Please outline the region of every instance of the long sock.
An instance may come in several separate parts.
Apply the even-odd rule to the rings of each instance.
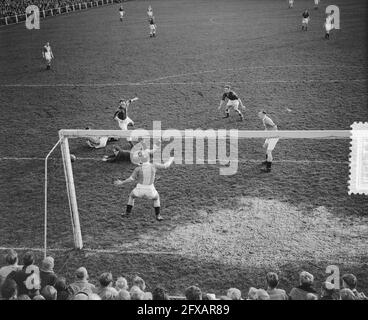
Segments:
[[[126,212],[128,214],[130,214],[132,210],[133,206],[131,205],[127,205]]]
[[[272,162],[268,161],[267,164],[267,169],[271,170]]]
[[[158,216],[160,213],[160,207],[154,207],[156,216]]]

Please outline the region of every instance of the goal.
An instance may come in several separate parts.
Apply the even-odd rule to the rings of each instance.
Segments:
[[[170,139],[180,137],[185,140],[190,139],[207,139],[211,138],[220,139],[232,139],[237,142],[240,139],[265,139],[269,138],[290,139],[349,139],[351,134],[350,130],[319,130],[275,131],[258,131],[236,130],[189,130],[131,130],[127,131],[117,130],[90,130],[64,129],[59,131],[59,140],[55,146],[50,151],[45,160],[45,254],[46,256],[47,240],[47,159],[54,150],[60,144],[67,191],[73,233],[74,245],[76,249],[83,249],[83,241],[79,216],[77,198],[74,182],[73,173],[73,167],[69,147],[69,139],[81,138],[100,137],[126,138],[130,137],[134,142],[141,138],[151,140],[159,138],[165,141],[170,141]]]

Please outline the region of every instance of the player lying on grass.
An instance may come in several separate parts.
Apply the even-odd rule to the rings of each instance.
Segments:
[[[123,6],[121,5],[119,9],[120,21],[123,22],[123,20],[125,12]]]
[[[307,9],[306,8],[302,15],[302,30],[303,30],[307,31],[308,25],[310,19],[310,15]]]
[[[137,151],[136,156],[142,164],[136,167],[131,176],[127,179],[123,181],[119,179],[114,182],[114,186],[120,186],[130,182],[136,181],[137,183],[136,187],[132,190],[129,196],[126,212],[122,214],[123,216],[131,214],[134,204],[136,198],[145,198],[153,201],[154,211],[155,209],[156,220],[162,221],[163,219],[160,213],[160,198],[159,194],[155,188],[154,183],[157,169],[166,169],[170,167],[174,160],[174,157],[171,157],[168,161],[163,164],[158,164],[150,163],[150,154],[144,150],[142,151]]]
[[[134,122],[129,118],[127,112],[128,112],[128,108],[133,101],[137,101],[138,99],[136,96],[135,98],[127,100],[125,100],[121,99],[117,110],[114,114],[113,119],[117,120],[119,126],[123,131],[127,131],[128,130],[128,126],[134,126]],[[131,138],[127,138],[127,142],[131,143]]]
[[[109,163],[123,161],[127,162],[127,161],[131,162],[132,146],[132,144],[129,144],[129,146],[123,149],[118,146],[114,146],[113,149],[113,154],[111,155],[105,155],[101,160]],[[144,142],[139,142],[135,145],[135,151],[138,148],[147,152],[151,155],[160,147],[161,142],[160,140],[154,144],[153,149],[149,149],[145,144]]]
[[[46,68],[47,70],[51,69],[51,62],[54,57],[51,47],[48,41],[44,46],[42,51],[42,55],[43,57],[46,61]]]
[[[108,142],[116,141],[119,140],[114,138],[108,137],[89,137],[86,142],[89,147],[98,149],[106,147],[106,146]],[[86,130],[90,130],[90,128],[86,126]]]
[[[266,161],[265,161],[261,164],[266,166],[267,167],[260,170],[263,172],[271,172],[271,168],[273,159],[272,152],[274,149],[279,139],[277,138],[267,138],[264,143],[262,148],[266,149]],[[265,111],[258,112],[258,116],[262,121],[266,131],[276,131],[278,130],[277,126],[267,114]]]
[[[240,117],[240,121],[244,120],[244,116],[243,115],[239,109],[239,104],[244,110],[245,108],[241,100],[235,92],[231,90],[231,89],[230,85],[226,85],[224,88],[224,93],[220,102],[218,109],[219,110],[221,109],[225,101],[225,99],[229,99],[226,105],[225,113],[225,117],[223,118],[228,118],[229,116],[230,111],[229,111],[231,107],[233,107]]]

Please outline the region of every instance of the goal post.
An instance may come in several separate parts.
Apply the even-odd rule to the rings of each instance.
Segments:
[[[105,137],[122,138],[130,138],[136,142],[139,138],[148,139],[161,139],[168,140],[179,135],[184,139],[199,139],[208,138],[208,130],[194,129],[179,130],[173,129],[151,130],[137,129],[125,131],[121,130],[91,130],[69,129],[61,129],[59,133],[60,144],[68,197],[70,211],[71,215],[74,243],[74,247],[78,249],[83,249],[83,244],[76,193],[74,182],[72,165],[69,147],[69,139],[80,138]],[[291,139],[350,139],[351,135],[351,130],[291,130],[269,131],[253,131],[232,129],[232,130],[219,129],[218,131],[214,130],[215,134],[215,138],[221,139],[228,138],[237,139],[260,138],[266,139],[268,138]]]

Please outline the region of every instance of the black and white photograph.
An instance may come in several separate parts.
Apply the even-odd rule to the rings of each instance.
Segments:
[[[368,34],[367,29],[368,1],[362,0],[0,0],[0,300],[51,300],[125,300],[132,319],[178,319],[198,316],[233,320],[235,311],[247,310],[251,300],[368,300]],[[234,304],[230,300],[249,300]]]

